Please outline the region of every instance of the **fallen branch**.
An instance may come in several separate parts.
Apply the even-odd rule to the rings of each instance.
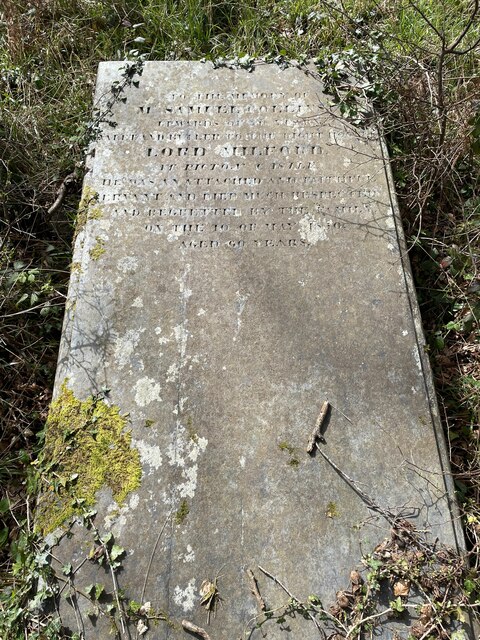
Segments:
[[[151,553],[145,576],[140,599],[141,604],[143,605],[144,601],[147,584],[151,568],[156,551],[158,545],[160,541],[162,535],[172,514],[172,510],[170,510],[159,532]],[[135,640],[138,640],[139,636],[138,628],[137,630]]]
[[[260,593],[257,582],[252,570],[248,569],[247,568],[246,572],[250,580],[252,593],[255,597],[260,611],[265,613],[266,609],[266,605]]]
[[[172,514],[172,509],[167,516],[159,532],[156,540],[152,550],[149,562],[145,576],[141,594],[140,601],[143,604],[148,580],[152,564],[158,544],[169,520]]]
[[[118,583],[114,567],[108,550],[107,545],[103,544],[112,579],[114,594],[121,625],[123,637],[130,639],[131,637],[121,600],[120,600]]]
[[[330,405],[328,401],[324,401],[321,408],[319,415],[316,421],[314,429],[311,434],[307,446],[307,453],[311,454],[315,448],[317,438],[325,443],[325,441],[321,432],[323,424],[327,415],[329,411]]]
[[[435,543],[432,545],[423,540],[422,536],[417,533],[408,518],[414,516],[418,513],[418,509],[411,509],[409,514],[399,511],[395,512],[389,509],[381,507],[374,499],[361,489],[358,483],[339,468],[329,456],[316,444],[317,449],[321,455],[341,477],[357,494],[364,502],[370,510],[375,512],[382,516],[392,527],[392,532],[397,536],[409,539],[412,543],[430,553],[435,548]]]
[[[350,477],[336,465],[330,457],[320,448],[318,444],[315,444],[316,448],[322,456],[340,476],[357,494],[364,501],[368,508],[380,514],[393,526],[397,523],[399,518],[398,515],[387,509],[381,507],[366,493],[361,489],[357,482]]]
[[[61,205],[66,194],[68,186],[70,183],[75,181],[78,177],[77,172],[75,171],[65,177],[57,191],[57,196],[54,202],[49,208],[47,212],[49,216],[57,211]]]
[[[181,624],[184,629],[199,636],[205,640],[211,640],[210,637],[206,631],[200,627],[187,620],[182,620]]]
[[[258,564],[258,567],[265,575],[271,579],[283,589],[291,599],[293,603],[296,603],[302,607],[306,612],[309,617],[314,623],[317,629],[324,635],[323,629],[313,614],[305,608],[301,601],[292,594],[288,589],[277,577],[270,573]]]

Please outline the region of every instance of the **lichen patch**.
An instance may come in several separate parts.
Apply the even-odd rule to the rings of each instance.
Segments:
[[[134,308],[143,308],[143,301],[141,297],[137,297],[130,306]]]
[[[100,258],[106,251],[105,247],[106,239],[98,235],[95,239],[95,243],[93,247],[89,250],[89,254],[92,260],[96,261],[100,259]]]
[[[102,215],[102,210],[98,204],[98,192],[86,185],[83,190],[82,195],[77,214],[76,221],[76,225],[74,237],[75,239],[85,227],[88,221],[92,219],[99,219]]]
[[[130,328],[123,336],[118,336],[115,341],[115,350],[114,354],[115,360],[119,368],[121,369],[129,363],[132,356],[135,352],[137,346],[140,340],[141,335],[146,329],[135,330]]]
[[[162,455],[160,447],[157,445],[152,445],[142,440],[135,440],[134,443],[140,454],[142,464],[147,465],[153,470],[158,470],[162,465]]]
[[[167,343],[170,342],[170,339],[165,336],[162,336],[162,328],[159,326],[155,328],[155,333],[158,337],[159,335],[158,340],[159,344],[163,344],[162,345]]]
[[[195,604],[196,582],[194,578],[188,582],[187,586],[183,589],[177,585],[174,590],[173,597],[174,603],[181,607],[182,607],[184,612],[186,613],[194,609]]]
[[[153,378],[145,377],[138,380],[134,387],[135,391],[135,401],[138,406],[144,407],[155,401],[162,401],[160,394],[161,386]]]
[[[182,559],[183,563],[189,563],[194,561],[195,559],[195,553],[191,545],[187,543],[186,550],[186,551],[184,555],[179,557]]]
[[[176,490],[181,498],[193,498],[195,494],[197,483],[198,466],[197,462],[201,454],[205,452],[208,444],[208,438],[200,437],[196,434],[192,438],[192,433],[183,426],[180,421],[177,421],[177,427],[175,435],[171,442],[166,449],[166,454],[170,466],[174,466],[181,469],[182,482],[177,485]]]
[[[122,258],[117,262],[117,269],[125,274],[130,273],[134,273],[138,267],[138,260],[133,256],[126,256]]]
[[[321,241],[328,240],[327,229],[321,222],[316,220],[314,216],[307,214],[299,221],[299,233],[301,238],[309,243],[309,244],[314,245]]]

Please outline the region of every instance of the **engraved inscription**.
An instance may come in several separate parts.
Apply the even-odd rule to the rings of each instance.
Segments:
[[[112,209],[112,217],[134,219],[146,233],[155,234],[183,249],[258,248],[302,248],[337,237],[352,223],[371,214],[378,192],[370,184],[371,176],[361,171],[361,165],[350,167],[351,162],[347,157],[345,175],[332,174],[328,166],[328,148],[334,134],[318,125],[316,97],[299,91],[288,97],[282,92],[213,92],[189,94],[170,92],[158,104],[138,105],[139,122],[134,131],[127,126],[113,129],[103,136],[103,143],[117,147],[116,152],[130,154],[133,143],[137,160],[142,163],[142,174],[103,176],[99,202]]]

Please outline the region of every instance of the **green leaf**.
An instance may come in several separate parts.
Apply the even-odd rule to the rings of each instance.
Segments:
[[[106,546],[112,541],[113,537],[112,533],[109,532],[100,538],[100,541]]]
[[[4,546],[8,540],[9,534],[9,530],[6,526],[5,528],[0,529],[0,548]]]
[[[445,327],[447,330],[460,331],[462,327],[462,325],[460,322],[456,322],[453,321],[446,323]]]
[[[392,610],[398,613],[402,613],[405,609],[400,596],[395,599],[397,600],[390,601],[389,605]]]
[[[125,549],[115,544],[112,547],[110,554],[112,560],[114,560],[118,559],[121,555],[125,553]]]
[[[8,512],[10,508],[10,504],[8,499],[4,498],[5,499],[0,500],[0,515],[3,515]]]
[[[103,585],[99,583],[94,583],[96,584],[91,584],[87,586],[84,588],[84,592],[93,600],[98,600],[98,599],[104,591],[104,585]]]
[[[470,579],[465,579],[464,584],[464,589],[467,595],[469,595],[475,590],[476,586],[474,581]]]
[[[135,614],[138,613],[141,607],[141,603],[138,602],[134,600],[131,600],[128,605],[128,612],[131,613]]]

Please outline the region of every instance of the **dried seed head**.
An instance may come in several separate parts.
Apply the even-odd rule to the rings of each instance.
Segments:
[[[216,589],[214,584],[210,581],[208,580],[204,580],[201,585],[199,592],[202,597],[208,596],[212,593],[214,593]]]
[[[336,604],[335,605],[331,605],[329,608],[329,612],[333,617],[338,618],[341,614],[342,613],[342,609]]]
[[[354,585],[362,585],[364,581],[359,572],[354,570],[350,572],[350,580],[353,586]]]
[[[337,603],[342,609],[346,609],[350,606],[351,598],[351,597],[347,592],[343,591],[339,591],[336,595]]]
[[[433,613],[433,609],[431,605],[429,604],[425,604],[421,607],[420,614],[420,622],[423,624],[429,624],[427,623],[431,620]]]
[[[398,596],[404,597],[408,596],[410,588],[410,585],[408,581],[404,580],[399,580],[394,584],[393,588],[394,596],[396,597],[400,597]]]
[[[427,630],[427,628],[421,623],[417,621],[412,624],[412,625],[410,629],[410,634],[415,638],[420,638],[424,635]]]

